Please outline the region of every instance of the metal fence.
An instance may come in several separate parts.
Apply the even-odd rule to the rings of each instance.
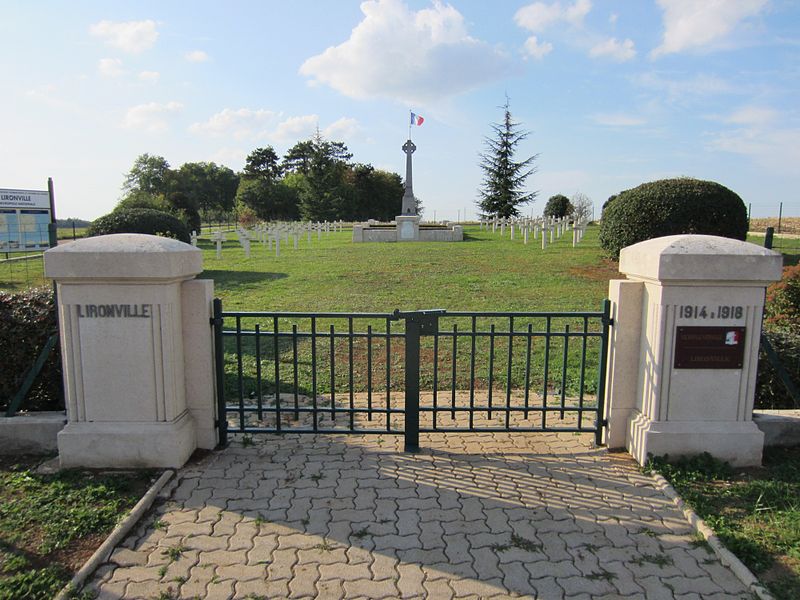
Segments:
[[[603,406],[608,330],[610,324],[608,300],[599,312],[450,312],[442,310],[377,313],[223,312],[220,300],[214,300],[214,315],[219,426],[223,443],[229,431],[253,434],[265,432],[403,434],[409,451],[418,448],[420,432],[570,431],[594,433],[599,444],[604,421]]]

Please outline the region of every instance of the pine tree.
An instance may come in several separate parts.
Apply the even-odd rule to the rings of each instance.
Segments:
[[[538,192],[525,193],[525,180],[537,170],[533,165],[538,155],[533,155],[522,161],[514,161],[514,154],[519,145],[530,133],[519,129],[519,124],[513,121],[509,107],[509,99],[506,95],[503,124],[492,124],[494,138],[485,137],[487,151],[481,154],[480,166],[484,172],[484,181],[479,193],[480,199],[478,205],[483,214],[505,218],[519,215],[518,206],[532,202],[535,198]]]

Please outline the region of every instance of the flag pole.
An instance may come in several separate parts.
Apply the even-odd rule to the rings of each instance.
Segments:
[[[409,125],[409,130],[408,139],[411,140],[412,136],[412,130],[411,115],[413,114],[411,110],[409,110],[409,117],[408,121]]]

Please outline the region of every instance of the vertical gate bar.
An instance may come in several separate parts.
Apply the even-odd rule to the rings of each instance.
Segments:
[[[256,364],[256,386],[258,417],[259,421],[263,420],[262,379],[261,357],[260,336],[261,338],[260,329],[260,323],[255,323],[255,342]]]
[[[412,317],[405,318],[405,408],[404,451],[409,452],[419,452],[419,381],[420,359],[420,323]]]
[[[452,364],[452,370],[451,377],[452,381],[451,402],[451,418],[456,419],[456,393],[457,371],[457,343],[458,327],[457,323],[453,323]]]
[[[511,386],[512,372],[513,348],[514,322],[514,317],[509,315],[509,327],[508,350],[507,370],[506,377],[506,418],[505,427],[508,431],[510,423]]]
[[[580,370],[579,395],[579,409],[578,428],[582,430],[582,424],[584,405],[585,381],[585,374],[586,360],[588,335],[588,317],[583,317],[584,324],[583,325],[582,348],[582,352]]]
[[[354,431],[354,386],[353,363],[354,359],[353,346],[354,341],[353,322],[353,318],[349,316],[348,323],[349,361],[349,418],[349,425],[350,431]]]
[[[224,322],[222,314],[222,301],[218,298],[213,299],[213,316],[216,388],[217,399],[218,443],[219,447],[223,447],[227,445],[227,415],[225,394],[223,332],[224,326]]]
[[[313,430],[315,433],[318,429],[318,416],[317,393],[317,378],[316,355],[316,318],[311,316],[311,347],[312,369],[312,416]]]
[[[525,406],[524,419],[529,419],[529,409],[530,381],[531,354],[532,348],[532,324],[529,322],[527,331],[526,350],[526,359],[525,382],[525,395],[524,404]]]
[[[243,431],[245,427],[244,396],[243,381],[243,369],[242,348],[241,325],[241,317],[237,316],[236,319],[236,337],[237,359],[238,383],[238,392],[239,412],[240,430]]]
[[[433,429],[437,428],[438,406],[438,346],[439,338],[438,327],[437,330],[433,337],[433,361],[432,390],[433,416]]]
[[[334,423],[336,418],[335,397],[335,390],[336,386],[335,377],[335,331],[334,326],[332,323],[329,330],[330,332],[330,381],[331,379],[330,388],[330,402],[331,418]]]
[[[273,343],[274,359],[275,381],[276,431],[281,432],[281,402],[280,379],[280,362],[279,327],[278,318],[276,315],[273,319]]]
[[[595,441],[597,445],[602,444],[602,437],[605,417],[604,412],[607,362],[610,320],[610,299],[604,299],[602,306],[602,332],[600,354],[600,361],[598,377],[597,406],[597,419],[595,437]]]
[[[490,344],[489,351],[489,357],[488,390],[488,419],[492,418],[493,383],[494,353],[494,346],[495,324],[491,323],[490,329],[489,344]]]
[[[472,315],[471,324],[471,343],[470,366],[470,394],[469,401],[470,405],[469,416],[469,429],[472,430],[474,425],[474,414],[475,392],[475,378],[476,356],[476,334],[477,318]]]
[[[547,405],[547,393],[549,374],[550,335],[551,327],[551,317],[547,315],[546,320],[545,343],[544,376],[542,409],[542,429],[546,431]]]
[[[297,337],[297,324],[292,324],[292,338],[293,360],[293,376],[294,398],[294,407],[295,411],[294,418],[295,421],[299,420],[299,401],[298,368]]]
[[[570,330],[568,322],[565,326],[565,331],[563,351],[562,370],[560,406],[561,404],[560,419],[564,420],[565,409],[566,387],[568,351],[569,333]]]
[[[372,325],[368,325],[367,330],[367,391],[368,421],[372,421]]]
[[[390,381],[391,369],[391,321],[388,317],[386,320],[386,428],[387,432],[391,431],[391,385]]]

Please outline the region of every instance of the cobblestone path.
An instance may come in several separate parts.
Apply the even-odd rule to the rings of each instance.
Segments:
[[[133,598],[251,598],[431,598],[647,599],[716,600],[751,597],[741,583],[692,532],[683,517],[626,455],[615,455],[591,446],[591,436],[567,434],[472,434],[422,435],[420,454],[403,454],[400,436],[292,435],[237,438],[226,448],[180,470],[168,499],[118,547],[90,584],[102,599]]]

